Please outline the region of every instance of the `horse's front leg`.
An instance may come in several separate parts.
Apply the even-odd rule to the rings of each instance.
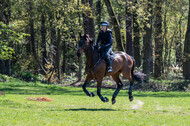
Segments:
[[[87,75],[85,82],[82,86],[83,90],[86,94],[86,95],[90,97],[94,97],[96,95],[92,92],[90,92],[86,89],[86,85],[92,80],[92,77],[89,75]]]
[[[107,97],[103,97],[101,94],[101,90],[102,80],[97,80],[97,94],[101,100],[101,101],[106,102],[110,101],[109,100]]]

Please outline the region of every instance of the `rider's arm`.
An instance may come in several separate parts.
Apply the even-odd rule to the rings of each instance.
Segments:
[[[109,43],[104,46],[106,47],[112,46],[112,34],[113,33],[109,32],[108,42]]]
[[[96,43],[97,48],[100,40],[101,32],[99,32],[98,37]]]

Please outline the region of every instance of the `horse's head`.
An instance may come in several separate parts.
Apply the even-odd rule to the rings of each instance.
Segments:
[[[80,57],[83,52],[87,52],[89,48],[89,45],[93,43],[92,42],[88,34],[84,34],[86,35],[82,36],[79,42],[79,48],[78,46],[77,56]]]

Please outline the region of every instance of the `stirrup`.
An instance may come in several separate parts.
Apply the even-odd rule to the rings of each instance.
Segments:
[[[108,73],[114,72],[111,66],[109,66],[107,70]]]

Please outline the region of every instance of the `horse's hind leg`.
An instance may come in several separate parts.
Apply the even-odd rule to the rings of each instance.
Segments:
[[[130,82],[129,93],[128,91],[129,96],[129,100],[132,101],[133,101],[133,98],[132,93],[134,80],[132,79]]]
[[[90,97],[94,97],[96,95],[92,92],[90,92],[86,89],[86,85],[92,80],[92,77],[89,75],[87,75],[85,82],[82,86],[83,90],[86,94],[86,95]]]
[[[113,80],[117,83],[117,88],[114,93],[112,97],[112,104],[115,104],[116,100],[115,99],[117,96],[120,90],[122,89],[123,85],[119,77],[119,74],[121,73],[116,73],[118,74],[112,75]]]
[[[133,89],[134,78],[132,76],[130,72],[129,71],[127,75],[127,72],[123,72],[125,73],[122,73],[124,77],[128,79],[130,81],[129,92],[128,91],[129,96],[129,100],[132,101],[133,101],[132,91]]]

